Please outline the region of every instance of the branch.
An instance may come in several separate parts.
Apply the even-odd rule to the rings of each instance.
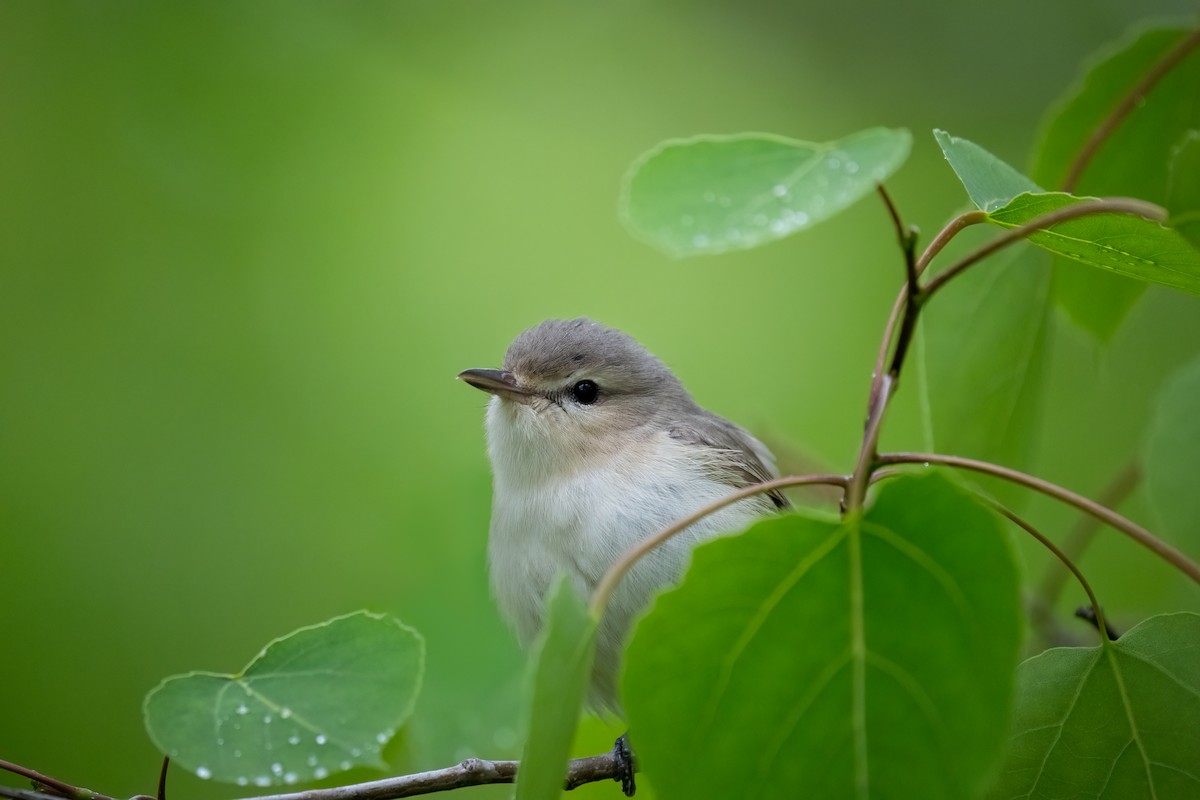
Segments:
[[[1068,220],[1101,213],[1123,213],[1138,216],[1161,223],[1167,219],[1166,211],[1157,205],[1133,198],[1114,197],[1087,200],[1057,209],[1034,219],[1023,225],[1007,230],[1003,235],[981,247],[929,281],[923,289],[923,294],[927,297],[931,296],[949,281],[974,264],[1001,249],[1031,234]]]
[[[744,499],[778,489],[817,484],[833,485],[845,487],[850,479],[846,476],[834,475],[805,475],[780,478],[745,487],[736,491],[705,506],[692,514],[646,538],[624,552],[602,577],[593,592],[590,604],[590,611],[597,619],[603,614],[612,593],[621,579],[647,553],[702,519],[723,508]]]
[[[1200,566],[1180,551],[1153,535],[1147,530],[1121,515],[1083,496],[1037,477],[1011,469],[990,463],[962,457],[927,453],[893,453],[878,456],[876,463],[880,465],[895,464],[938,464],[988,474],[1027,487],[1072,506],[1098,519],[1141,544],[1200,584]]]
[[[1096,619],[1096,627],[1103,635],[1110,634],[1111,630],[1105,622],[1102,609],[1090,585],[1082,573],[1069,557],[1045,535],[1038,530],[1030,523],[1006,507],[989,498],[983,498],[999,513],[1024,530],[1036,539],[1054,555],[1076,578],[1088,597]],[[1108,637],[1115,640],[1115,635]]]
[[[490,761],[478,759],[468,759],[452,767],[345,786],[255,797],[247,800],[388,800],[481,785],[514,783],[519,766],[519,761]],[[575,759],[569,762],[564,786],[568,791],[589,782],[620,779],[617,764],[612,752],[591,757]],[[18,800],[63,800],[59,795],[0,786],[0,796]]]
[[[60,781],[36,771],[5,760],[0,759],[0,769],[25,777],[38,786],[52,791],[52,796],[61,800],[66,797],[72,800],[114,800],[106,795]]]
[[[1101,492],[1096,501],[1105,507],[1114,509],[1118,508],[1141,481],[1141,468],[1137,461],[1133,460],[1124,467]],[[1068,534],[1062,546],[1063,551],[1073,560],[1079,559],[1087,548],[1102,524],[1094,517],[1086,514],[1081,517]],[[1046,571],[1039,592],[1040,600],[1048,607],[1054,607],[1066,581],[1066,573],[1051,562]]]
[[[1062,184],[1062,190],[1068,192],[1073,190],[1083,173],[1102,145],[1151,89],[1194,48],[1200,44],[1200,30],[1196,30],[1186,37],[1160,60],[1097,127],[1082,148],[1071,165],[1067,175]]]
[[[988,218],[987,213],[981,210],[972,210],[959,215],[949,222],[930,243],[917,261],[916,266],[918,275],[922,274],[932,260],[956,235],[969,226],[986,222]]]
[[[894,374],[890,371],[881,377],[877,392],[873,389],[864,435],[854,470],[847,484],[843,506],[843,511],[857,511],[862,507],[874,468],[883,417],[891,398],[896,383]]]
[[[884,185],[880,183],[876,185],[877,192],[879,193],[883,201],[891,219],[900,244],[902,248],[906,248],[910,237],[910,233],[903,224],[899,215],[898,211]]]
[[[872,375],[872,382],[868,402],[868,417],[875,406],[879,395],[882,390],[883,379],[886,372],[885,364],[902,314],[908,307],[908,283],[901,288],[894,303],[887,321]]]

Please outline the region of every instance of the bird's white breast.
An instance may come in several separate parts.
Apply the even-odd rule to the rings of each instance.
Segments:
[[[501,610],[526,645],[535,637],[542,623],[544,594],[556,576],[565,572],[585,599],[610,565],[633,544],[732,491],[731,487],[714,479],[701,451],[672,439],[666,432],[649,433],[615,450],[597,449],[582,456],[569,456],[570,447],[548,452],[549,442],[536,440],[537,431],[524,428],[520,414],[511,414],[494,400],[488,416],[489,452],[493,463],[494,491],[489,547],[492,587]],[[611,600],[598,637],[593,702],[616,709],[616,675],[622,643],[630,623],[658,589],[678,579],[696,542],[721,533],[738,531],[764,513],[763,500],[740,502],[704,519],[643,558],[623,580]]]

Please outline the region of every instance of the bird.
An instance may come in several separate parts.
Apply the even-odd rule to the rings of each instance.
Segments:
[[[487,449],[494,481],[488,544],[490,584],[499,609],[525,647],[532,645],[543,623],[545,593],[558,575],[565,574],[578,594],[586,599],[613,562],[639,541],[740,488],[777,478],[775,460],[768,448],[746,430],[697,404],[670,368],[629,334],[586,318],[545,320],[518,335],[508,347],[501,368],[469,368],[457,378],[490,394],[485,417]],[[782,493],[773,491],[741,500],[698,521],[639,560],[616,587],[598,627],[588,703],[596,712],[622,715],[618,681],[625,641],[635,620],[659,590],[679,582],[695,546],[718,535],[737,533],[758,519],[791,507]],[[626,793],[633,789],[631,771]]]

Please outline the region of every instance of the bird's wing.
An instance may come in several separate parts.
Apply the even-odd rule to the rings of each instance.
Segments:
[[[719,416],[706,412],[704,416],[692,418],[674,425],[669,430],[669,435],[674,439],[693,445],[709,448],[712,456],[711,464],[719,474],[721,479],[733,488],[741,488],[770,480],[778,476],[773,455],[765,446],[745,430]],[[765,493],[778,509],[791,508],[791,503],[779,490]]]

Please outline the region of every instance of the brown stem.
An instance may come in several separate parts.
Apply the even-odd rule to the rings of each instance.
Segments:
[[[843,505],[843,512],[856,512],[863,506],[867,489],[871,481],[871,476],[874,471],[877,448],[883,418],[896,383],[890,371],[883,376],[878,394],[874,396],[867,420],[863,439],[855,467],[847,485]]]
[[[252,800],[388,800],[480,785],[515,782],[519,761],[489,761],[478,759],[468,759],[452,767],[351,785],[256,797]],[[48,778],[37,772],[0,760],[0,767],[16,773],[54,790],[55,794],[0,786],[0,796],[21,800],[61,800],[62,795],[93,800],[114,800],[104,795],[76,788]],[[596,756],[574,759],[568,762],[564,788],[569,790],[590,782],[619,779],[621,773],[614,755],[610,752]]]
[[[1090,585],[1082,573],[1064,551],[1027,521],[996,501],[984,498],[996,511],[1023,529],[1036,539],[1054,555],[1062,565],[1074,575],[1087,595],[1097,618],[1097,629],[1105,633],[1109,630],[1105,624],[1102,609]]]
[[[0,769],[22,776],[50,790],[58,796],[75,800],[112,800],[114,799],[88,789],[77,787],[50,777],[39,772],[2,759],[0,759]]]
[[[936,464],[969,470],[998,477],[1027,487],[1072,506],[1093,516],[1141,544],[1200,584],[1200,566],[1180,551],[1155,536],[1147,530],[1128,519],[1090,499],[1037,477],[1015,470],[990,463],[962,457],[928,453],[892,453],[878,456],[876,463],[880,465],[895,464]]]
[[[621,579],[643,556],[666,541],[712,513],[741,500],[778,489],[815,484],[835,485],[845,487],[849,480],[847,476],[833,475],[806,475],[780,478],[742,488],[703,507],[690,515],[646,538],[624,552],[602,577],[593,592],[590,603],[591,613],[597,618],[601,617],[612,593]]]
[[[1107,508],[1118,508],[1141,481],[1142,473],[1138,461],[1130,461],[1099,494],[1096,502]],[[1101,522],[1089,514],[1083,514],[1065,538],[1062,549],[1073,561],[1078,560],[1083,554],[1100,528]],[[1052,561],[1045,573],[1038,595],[1047,608],[1054,608],[1067,579],[1067,573]]]
[[[877,184],[876,188],[882,199],[893,223],[894,228],[902,248],[905,247],[908,236],[907,230],[904,226],[899,215],[898,211],[889,194],[883,184]]]
[[[959,233],[965,228],[975,224],[986,222],[988,218],[986,212],[979,210],[973,210],[959,215],[949,222],[929,244],[918,260],[916,266],[918,274],[922,274],[934,257]]]
[[[1113,197],[1115,198],[1090,199],[1060,208],[1036,218],[1023,225],[1008,230],[996,239],[984,245],[929,281],[922,290],[926,298],[933,295],[948,282],[974,264],[999,250],[1036,232],[1068,220],[1101,213],[1121,213],[1133,215],[1163,223],[1167,217],[1166,211],[1158,206],[1138,199]]]
[[[880,184],[878,188],[892,220],[905,261],[905,282],[894,303],[886,324],[871,379],[864,435],[855,469],[842,501],[842,512],[860,509],[870,482],[883,415],[897,385],[901,366],[919,314],[921,300],[918,268],[915,253],[918,232],[915,227],[905,228],[895,206],[885,188]],[[886,375],[884,365],[895,338],[896,353]]]
[[[1200,43],[1200,30],[1196,30],[1184,38],[1158,62],[1145,75],[1094,130],[1073,161],[1061,187],[1063,191],[1072,192],[1083,173],[1103,144],[1153,87]]]
[[[868,400],[867,417],[869,420],[872,410],[876,407],[886,373],[886,361],[892,345],[901,316],[907,308],[908,288],[907,282],[901,289],[894,303],[887,321],[872,375],[872,381]]]

